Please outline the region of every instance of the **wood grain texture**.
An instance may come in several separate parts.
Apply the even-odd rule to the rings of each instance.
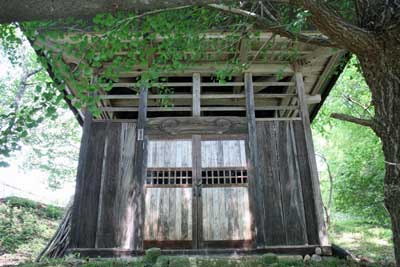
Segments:
[[[192,142],[189,138],[189,140],[149,140],[147,147],[148,152],[147,159],[147,167],[149,168],[153,167],[172,168],[183,168],[192,167]]]
[[[314,199],[313,186],[310,175],[310,165],[305,163],[309,162],[308,161],[308,153],[306,149],[306,144],[304,132],[304,127],[301,121],[297,121],[293,123],[293,125],[295,131],[296,139],[296,146],[298,161],[304,163],[299,165],[299,169],[302,188],[303,201],[304,203],[305,217],[307,229],[307,235],[309,245],[319,244],[318,227],[316,217],[316,213]]]
[[[80,154],[80,165],[77,178],[77,184],[78,186],[75,200],[78,204],[74,206],[73,220],[75,220],[76,224],[73,228],[71,234],[73,238],[73,246],[79,248],[85,247],[90,248],[96,247],[95,246],[98,211],[98,204],[100,192],[102,170],[104,151],[106,123],[91,122],[90,129],[86,132],[84,131],[83,141],[88,143],[86,144],[81,144],[85,146],[85,153]],[[86,133],[89,137],[85,137]]]
[[[201,98],[200,100],[201,92],[201,77],[199,73],[195,73],[194,72],[193,77],[192,96],[193,94],[192,103],[192,116],[197,117],[199,117],[201,113]]]
[[[244,140],[209,140],[201,142],[201,168],[214,167],[246,167],[247,165],[246,159],[245,142]]]
[[[257,139],[259,166],[259,176],[254,177],[257,186],[261,192],[257,195],[257,199],[259,210],[256,211],[256,221],[257,245],[258,247],[278,245],[284,245],[287,243],[286,239],[282,199],[282,193],[280,181],[278,150],[277,124],[274,122],[257,122]]]
[[[315,211],[314,194],[312,184],[310,165],[309,159],[307,153],[306,139],[302,122],[300,121],[278,121],[274,122],[257,122],[257,128],[260,168],[261,177],[256,178],[263,191],[263,198],[260,199],[261,207],[259,211],[259,217],[257,221],[264,221],[265,228],[260,228],[257,224],[257,234],[262,236],[263,243],[258,245],[266,246],[277,245],[294,245],[319,244],[318,239],[318,226]]]
[[[134,160],[133,183],[129,193],[132,195],[132,202],[131,202],[133,213],[135,219],[133,223],[132,245],[134,250],[142,250],[143,248],[144,227],[145,213],[145,201],[144,182],[146,173],[146,154],[147,156],[146,136],[147,103],[148,90],[145,86],[140,87],[140,96],[137,126],[136,142],[134,156]]]
[[[255,245],[257,246],[264,243],[266,239],[262,239],[261,229],[265,229],[266,225],[264,226],[265,220],[259,219],[258,212],[263,209],[263,202],[261,201],[263,192],[262,191],[262,187],[259,183],[261,178],[258,150],[257,137],[255,109],[254,91],[253,84],[253,77],[251,73],[245,73],[244,78],[245,84],[246,106],[246,112],[248,136],[248,143],[247,141],[249,155],[248,156],[247,166],[250,179],[249,180],[249,194],[250,200],[249,205],[252,216],[252,233],[255,238]]]
[[[160,241],[173,240],[192,240],[192,188],[146,188],[146,201],[144,239],[147,241],[155,240]]]
[[[69,246],[71,248],[77,248],[79,244],[79,222],[78,218],[80,218],[80,205],[81,199],[83,192],[84,176],[86,159],[87,155],[89,141],[92,123],[93,119],[91,114],[86,111],[81,140],[81,144],[80,148],[78,165],[77,172],[76,187],[75,189],[74,200],[72,208],[71,231],[71,240]]]
[[[305,97],[306,92],[303,78],[303,74],[298,70],[298,66],[294,66],[295,72],[296,89],[297,89],[299,103],[300,109],[300,115],[302,119],[303,127],[303,131],[305,138],[305,148],[307,152],[308,161],[310,168],[310,177],[312,184],[312,190],[314,199],[315,211],[315,215],[318,228],[318,232],[319,244],[323,246],[327,246],[329,244],[328,239],[324,216],[323,204],[320,190],[320,186],[313,142],[310,121],[308,108]]]
[[[201,190],[201,179],[200,181],[201,173],[201,135],[193,135],[192,138],[192,153],[191,153],[193,165],[193,178],[192,191],[193,195],[192,200],[192,220],[193,224],[192,229],[192,249],[198,249],[203,246],[202,240],[203,230],[203,224],[201,223],[202,213],[202,202],[200,198]]]
[[[201,198],[201,210],[202,240],[204,245],[209,244],[210,241],[252,240],[251,225],[251,217],[249,207],[249,196],[247,187],[218,187],[219,185],[208,185],[203,184]],[[247,165],[245,140],[238,139],[236,140],[205,140],[201,141],[201,168],[230,167],[246,167]],[[225,244],[220,242],[219,244]]]
[[[192,188],[181,188],[170,186],[172,187],[158,187],[146,188],[145,197],[145,219],[144,238],[148,244],[151,241],[187,241],[192,240],[192,215],[193,211],[192,206]],[[147,168],[188,168],[192,167],[192,140],[149,140],[147,144]],[[173,244],[164,242],[164,244]]]
[[[136,137],[136,125],[131,123],[109,123],[107,128],[106,151],[103,168],[102,189],[99,205],[99,213],[96,248],[111,248],[115,247],[129,249],[133,248],[132,238],[133,228],[136,217],[134,216],[131,189],[134,185],[133,180],[134,156]]]
[[[245,118],[235,117],[165,117],[163,118],[149,118],[147,121],[147,133],[150,135],[169,135],[173,136],[199,134],[240,134],[247,133],[247,127]]]
[[[206,241],[239,240],[251,240],[250,218],[249,203],[248,189],[244,187],[236,188],[233,187],[229,188],[203,188],[202,199],[202,213],[203,235],[203,240]]]
[[[299,162],[297,158],[296,143],[293,126],[292,123],[277,122],[278,137],[279,163],[279,170],[282,198],[282,205],[283,211],[287,245],[300,245],[307,244],[307,238],[302,191],[299,168],[299,164],[303,164],[308,162]]]

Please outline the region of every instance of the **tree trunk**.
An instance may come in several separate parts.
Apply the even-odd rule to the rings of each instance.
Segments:
[[[358,55],[364,75],[372,93],[372,102],[375,108],[374,126],[374,130],[381,140],[384,154],[385,162],[384,195],[384,201],[391,218],[396,266],[400,266],[400,59],[400,54],[399,43],[395,34],[391,35],[385,34],[381,39],[377,39],[376,47]]]

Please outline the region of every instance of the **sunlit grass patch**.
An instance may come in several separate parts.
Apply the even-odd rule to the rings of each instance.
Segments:
[[[348,250],[358,257],[368,259],[379,262],[390,262],[394,261],[392,241],[391,238],[391,229],[386,226],[371,225],[361,219],[343,214],[336,214],[333,218],[333,223],[329,229],[330,239],[331,242]]]

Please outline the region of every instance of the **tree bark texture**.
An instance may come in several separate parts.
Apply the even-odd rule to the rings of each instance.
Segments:
[[[396,266],[400,267],[400,59],[400,0],[387,1],[371,0],[356,0],[358,25],[347,23],[326,7],[323,1],[311,0],[293,0],[297,4],[308,9],[312,13],[311,20],[318,29],[335,42],[342,40],[342,46],[357,55],[365,78],[371,92],[372,102],[375,109],[374,117],[370,124],[363,124],[372,128],[381,140],[385,161],[384,196],[385,206],[389,213],[391,218]],[[349,120],[364,125],[348,118]]]
[[[142,12],[152,10],[170,8],[188,5],[202,5],[219,2],[215,0],[169,0],[165,1],[153,0],[71,0],[12,0],[0,0],[0,23],[8,23],[18,21],[53,20],[71,17],[78,18],[88,18],[93,17],[99,13],[111,13],[128,11],[137,12]]]
[[[359,54],[359,58],[363,72],[372,94],[372,101],[375,108],[374,126],[372,128],[381,139],[385,161],[384,197],[385,206],[390,214],[393,234],[393,241],[396,261],[398,266],[400,266],[400,60],[400,46],[396,36],[387,36],[384,41],[377,41],[376,48],[367,52]]]

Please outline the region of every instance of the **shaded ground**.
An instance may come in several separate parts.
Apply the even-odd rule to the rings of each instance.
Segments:
[[[368,224],[364,221],[344,214],[336,214],[333,219],[333,224],[329,230],[330,243],[331,242],[338,245],[348,250],[359,258],[364,258],[385,264],[394,261],[393,249],[391,237],[391,230],[387,227]]]

